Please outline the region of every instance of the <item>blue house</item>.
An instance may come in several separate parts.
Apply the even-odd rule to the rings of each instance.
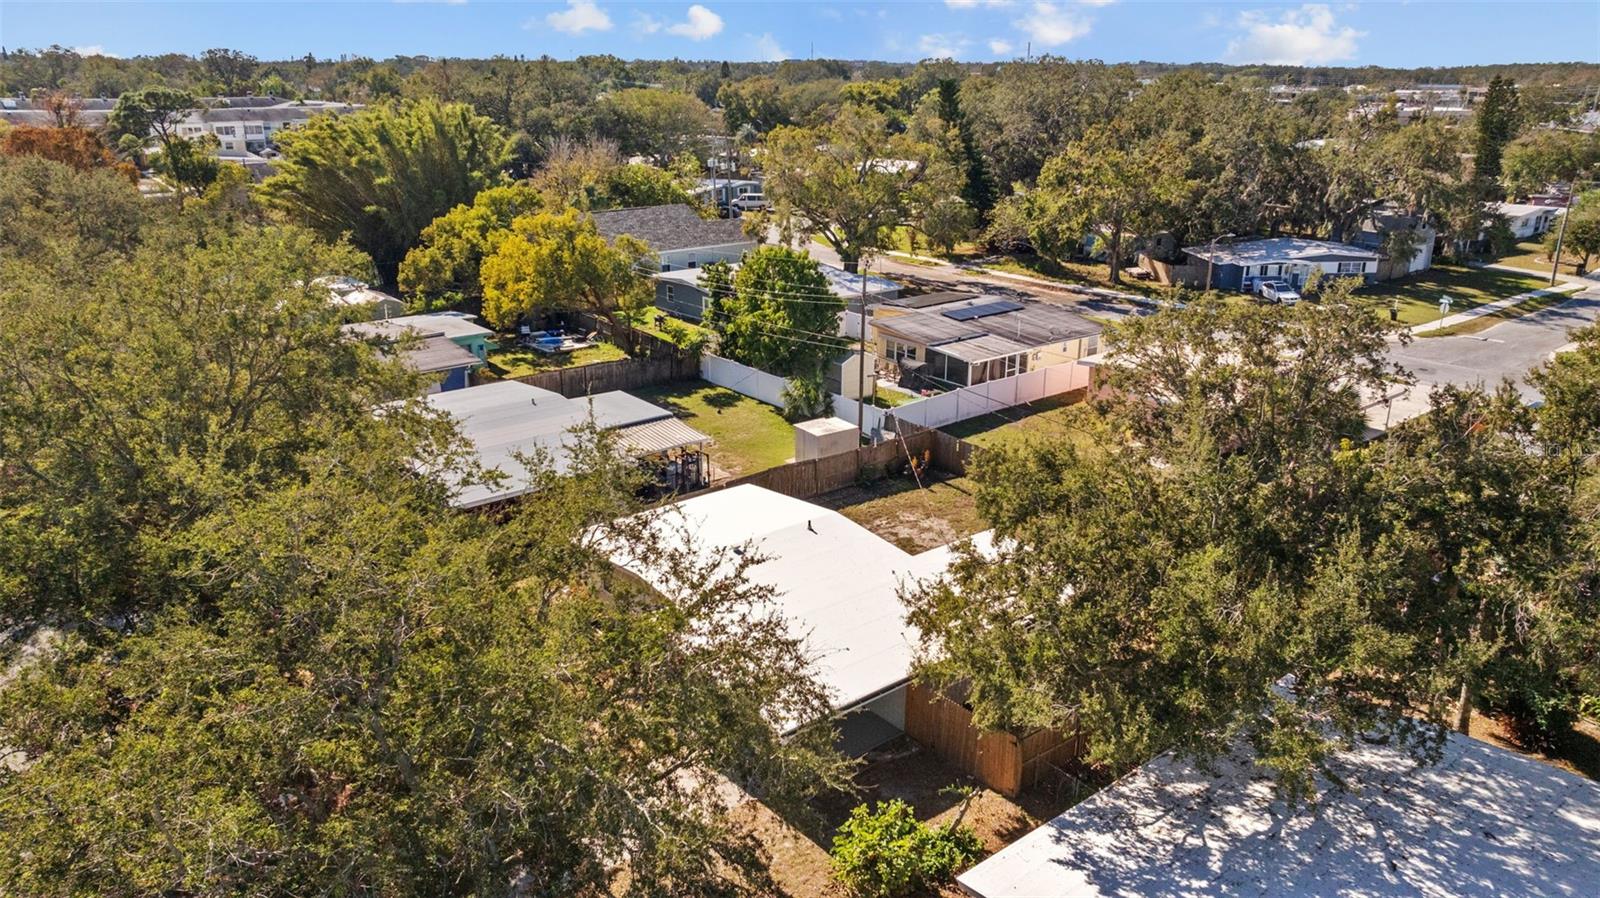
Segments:
[[[1209,284],[1210,289],[1252,292],[1261,281],[1282,281],[1298,288],[1304,284],[1312,272],[1320,270],[1325,277],[1360,277],[1365,283],[1375,279],[1381,255],[1375,250],[1355,245],[1295,237],[1276,237],[1185,247],[1190,265],[1199,270],[1195,277],[1199,286],[1206,286],[1206,271],[1210,271]]]
[[[440,375],[439,392],[468,387],[471,372],[485,364],[492,331],[474,323],[468,314],[448,312],[444,313],[404,316],[383,320],[345,324],[342,329],[345,333],[378,345],[381,352],[390,352],[395,344],[406,343],[399,352],[406,365],[417,372]]]

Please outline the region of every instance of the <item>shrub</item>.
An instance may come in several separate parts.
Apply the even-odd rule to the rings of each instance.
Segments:
[[[784,417],[790,421],[803,421],[829,414],[832,410],[831,396],[827,393],[821,375],[815,376],[797,376],[789,378],[788,385],[782,392],[782,398],[784,405]]]
[[[854,894],[868,898],[896,898],[933,887],[950,879],[957,869],[975,860],[981,852],[981,844],[971,827],[951,824],[929,828],[916,820],[909,805],[898,799],[869,808],[865,805],[857,806],[835,836],[831,853],[835,877]]]

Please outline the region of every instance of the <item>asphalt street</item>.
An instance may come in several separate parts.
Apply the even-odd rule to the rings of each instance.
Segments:
[[[1552,352],[1571,341],[1570,332],[1600,318],[1600,288],[1592,288],[1562,304],[1506,321],[1486,330],[1470,335],[1416,338],[1408,346],[1392,345],[1390,358],[1415,376],[1420,387],[1449,384],[1494,386],[1506,379],[1516,382],[1525,398],[1536,399],[1538,393],[1522,380],[1528,372],[1548,359]]]

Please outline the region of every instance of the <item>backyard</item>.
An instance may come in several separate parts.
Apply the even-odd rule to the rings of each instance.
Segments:
[[[906,740],[886,747],[877,761],[869,760],[854,777],[861,793],[855,796],[829,795],[812,803],[810,819],[787,821],[759,802],[747,799],[730,813],[735,826],[754,837],[769,859],[769,869],[779,893],[796,898],[845,898],[849,894],[832,878],[828,851],[833,834],[856,804],[901,799],[911,806],[918,819],[935,825],[958,820],[975,831],[987,856],[1069,808],[1072,797],[1059,796],[1042,789],[1027,791],[1013,800],[975,784],[972,779]],[[958,886],[949,883],[934,894],[941,896],[958,896],[964,894]],[[952,787],[976,787],[970,801],[964,804]]]
[[[709,452],[711,460],[722,476],[737,477],[785,464],[794,455],[794,433],[792,425],[783,418],[779,409],[735,392],[700,380],[647,387],[630,391],[641,398],[669,409],[690,426],[712,437],[715,442]]]
[[[1092,412],[1083,402],[1084,391],[1074,391],[1045,398],[1031,403],[959,422],[941,428],[944,432],[985,449],[1020,446],[1032,441],[1071,442],[1082,452],[1096,445],[1090,428]]]
[[[869,484],[848,487],[812,499],[816,504],[835,510],[907,552],[916,554],[962,539],[986,528],[976,510],[976,483],[967,477],[953,477],[929,471],[924,477],[922,486],[908,473],[885,478]]]
[[[600,342],[593,346],[570,352],[544,353],[521,347],[507,345],[490,351],[486,357],[489,370],[502,379],[521,377],[548,371],[618,360],[629,357],[621,348],[607,342]]]
[[[1398,305],[1400,325],[1410,326],[1429,323],[1440,319],[1439,302],[1447,294],[1452,300],[1450,314],[1458,313],[1482,304],[1547,287],[1547,282],[1537,277],[1502,270],[1436,263],[1430,270],[1402,279],[1374,284],[1360,289],[1356,295],[1371,302],[1373,310],[1386,320],[1392,303]],[[1532,309],[1519,307],[1508,318]]]

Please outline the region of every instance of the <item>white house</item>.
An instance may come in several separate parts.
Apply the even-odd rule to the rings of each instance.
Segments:
[[[1488,211],[1505,218],[1513,234],[1520,240],[1530,239],[1543,234],[1551,228],[1557,217],[1564,210],[1555,206],[1496,202],[1488,204]]]
[[[667,204],[654,206],[612,210],[593,213],[592,218],[600,234],[610,240],[623,235],[632,236],[646,243],[654,253],[661,271],[695,268],[714,261],[736,261],[756,245],[754,240],[744,234],[742,225],[738,220],[704,219],[688,204]]]
[[[958,877],[958,883],[975,898],[1333,898],[1337,896],[1451,896],[1455,898],[1576,898],[1600,894],[1600,784],[1457,733],[1449,733],[1438,764],[1420,766],[1396,746],[1362,743],[1329,759],[1347,789],[1319,779],[1316,803],[1292,810],[1274,796],[1265,774],[1240,750],[1206,771],[1165,754],[1024,836]]]
[[[178,134],[190,139],[197,139],[209,133],[217,138],[221,155],[228,156],[260,153],[271,148],[276,134],[304,126],[312,117],[322,114],[343,114],[361,108],[352,104],[323,101],[294,101],[271,97],[244,97],[240,98],[207,98],[206,107],[193,112],[178,124]]]
[[[1370,281],[1376,276],[1380,257],[1379,252],[1356,245],[1296,237],[1273,237],[1184,247],[1191,261],[1202,273],[1199,277],[1202,285],[1209,270],[1212,289],[1253,291],[1257,283],[1266,280],[1283,281],[1297,287],[1303,285],[1313,270],[1319,270],[1328,277],[1357,277]]]

